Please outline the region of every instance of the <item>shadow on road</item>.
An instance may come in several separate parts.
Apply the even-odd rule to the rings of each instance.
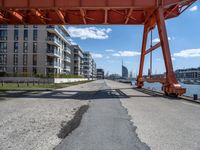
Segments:
[[[52,99],[66,99],[83,100],[87,100],[110,99],[114,99],[121,98],[119,99],[134,97],[149,97],[149,95],[143,96],[145,95],[126,95],[122,90],[124,89],[120,89],[106,89],[95,91],[78,91],[74,90],[74,91],[69,90],[65,90],[47,91],[43,92],[35,90],[29,91],[1,91],[0,94],[0,100],[4,98],[3,97],[13,98],[15,97],[22,98],[26,97],[27,98],[33,98]]]

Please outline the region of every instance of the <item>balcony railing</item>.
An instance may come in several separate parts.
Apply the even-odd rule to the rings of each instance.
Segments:
[[[47,66],[55,67],[59,67],[61,65],[57,62],[47,62]]]
[[[47,37],[47,41],[50,41],[56,43],[58,45],[62,44],[61,43],[57,38],[53,37]]]

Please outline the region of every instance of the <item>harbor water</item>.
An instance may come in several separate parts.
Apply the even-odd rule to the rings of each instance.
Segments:
[[[193,97],[194,94],[197,94],[200,99],[200,85],[188,84],[180,83],[183,88],[186,88],[186,93],[183,95]],[[161,91],[161,86],[163,86],[159,83],[146,83],[145,81],[144,87],[149,89]],[[134,83],[133,84],[136,82],[134,81],[133,81]]]

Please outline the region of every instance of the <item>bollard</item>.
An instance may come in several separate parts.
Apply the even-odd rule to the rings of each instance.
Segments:
[[[198,100],[198,95],[197,94],[193,94],[193,100]]]
[[[2,79],[2,88],[4,85],[4,81]]]
[[[17,85],[19,88],[19,82],[18,80]]]

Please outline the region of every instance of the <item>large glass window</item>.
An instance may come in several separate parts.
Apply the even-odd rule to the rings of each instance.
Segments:
[[[27,54],[23,54],[23,65],[27,65],[28,61],[28,55]]]
[[[33,53],[37,53],[37,42],[33,42]]]
[[[0,30],[0,40],[7,40],[7,30]]]
[[[0,54],[0,64],[3,65],[7,64],[7,55],[5,54]]]
[[[37,41],[37,35],[38,37],[37,33],[37,30],[33,30],[33,40],[36,41]]]
[[[14,32],[14,40],[18,40],[19,36],[19,30],[15,29]]]
[[[28,39],[28,30],[24,30],[24,40],[27,41]]]
[[[24,42],[23,45],[23,52],[26,53],[28,52],[28,42]]]
[[[18,53],[18,42],[14,42],[14,53]]]
[[[37,65],[37,55],[33,55],[33,65]]]
[[[35,67],[33,67],[33,74],[37,74],[37,68]]]
[[[0,42],[0,53],[6,53],[7,51],[7,42]]]
[[[18,54],[14,54],[13,57],[13,65],[18,65]]]

